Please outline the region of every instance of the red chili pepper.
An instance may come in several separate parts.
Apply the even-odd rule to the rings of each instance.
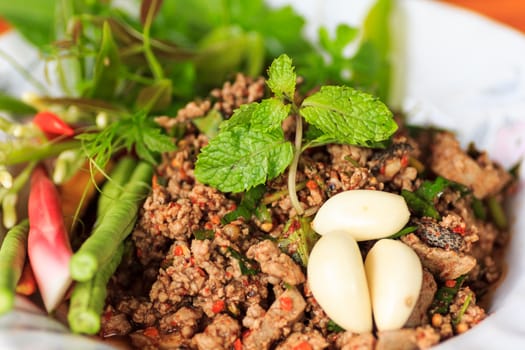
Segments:
[[[233,345],[234,349],[235,350],[242,350],[242,343],[240,338],[237,338],[234,343]]]
[[[311,345],[306,341],[304,341],[300,343],[292,348],[292,350],[311,350],[313,349]]]
[[[212,309],[212,311],[215,313],[219,313],[224,310],[225,306],[225,302],[222,300],[218,300],[213,304]]]
[[[174,255],[177,256],[182,256],[184,253],[184,251],[182,247],[178,245],[176,247],[175,245],[174,251]]]
[[[280,304],[280,308],[285,311],[291,311],[293,308],[293,300],[289,297],[283,297],[279,299]]]
[[[61,204],[58,191],[54,183],[50,180],[44,167],[40,166],[34,169],[31,180],[28,204],[29,231],[28,238],[28,256],[39,290],[47,310],[52,311],[60,304],[71,284],[71,278],[69,266],[72,254],[68,233],[65,227],[61,209]]]
[[[144,335],[150,338],[156,338],[159,336],[159,332],[157,328],[153,327],[147,327],[143,332]]]
[[[62,120],[59,116],[54,113],[47,111],[43,111],[36,114],[33,119],[33,123],[45,133],[49,138],[53,138],[55,136],[73,136],[75,132],[71,127]]]
[[[318,187],[317,183],[313,180],[308,180],[306,183],[306,187],[310,190],[314,190],[318,188]]]
[[[450,288],[454,288],[456,285],[456,281],[452,279],[450,279],[445,281],[445,286]]]

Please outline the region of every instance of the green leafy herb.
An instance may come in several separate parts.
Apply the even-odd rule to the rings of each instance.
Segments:
[[[327,324],[327,330],[328,330],[332,332],[344,332],[345,330],[340,326],[332,320],[329,320]]]
[[[199,229],[201,230],[198,230],[194,231],[193,236],[194,234],[195,239],[200,240],[212,240],[215,236],[215,234],[213,230]]]
[[[449,286],[445,285],[441,286],[436,293],[435,297],[429,309],[430,315],[437,313],[445,315],[449,312],[449,308],[454,299],[462,285],[467,275],[463,275],[454,280],[455,282],[453,286]]]
[[[231,247],[228,247],[228,251],[231,255],[234,258],[238,260],[240,269],[242,274],[245,275],[255,275],[259,272],[257,262],[253,260],[248,258]]]
[[[294,182],[295,171],[302,148],[302,116],[310,124],[323,132],[317,140],[317,145],[327,141],[368,146],[376,146],[390,137],[397,128],[390,111],[382,102],[368,94],[343,86],[326,86],[303,101],[302,105],[296,105],[293,100],[296,76],[290,58],[286,55],[281,55],[270,65],[268,83],[276,97],[268,98],[259,103],[245,105],[237,110],[231,118],[221,124],[219,132],[200,153],[196,162],[195,175],[199,181],[215,187],[224,192],[242,192],[274,178],[281,174],[291,165],[289,185],[291,195],[295,196],[295,189],[290,187]],[[285,139],[281,124],[288,115],[295,115],[297,123],[295,146]],[[296,200],[292,199],[297,211],[301,212]]]
[[[124,149],[130,151],[134,148],[140,158],[152,164],[157,162],[156,158],[160,152],[166,152],[176,149],[172,138],[164,134],[155,122],[144,113],[137,113],[119,120],[97,133],[87,133],[81,134],[77,137],[82,143],[88,157],[92,158],[99,167],[103,168],[114,153]]]
[[[242,216],[245,220],[249,220],[253,214],[255,214],[258,208],[259,201],[260,201],[266,190],[265,185],[260,185],[245,192],[242,199],[240,203],[235,210],[226,214],[222,219],[222,223],[226,224]]]
[[[396,233],[390,236],[389,238],[393,239],[401,237],[409,233],[415,232],[417,230],[417,226],[407,226]]]

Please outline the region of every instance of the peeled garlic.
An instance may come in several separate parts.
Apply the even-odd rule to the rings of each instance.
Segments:
[[[322,236],[312,249],[307,267],[309,285],[315,299],[326,313],[333,321],[346,330],[359,333],[372,331],[372,316],[369,293],[361,254],[356,241],[350,236],[343,232],[333,232],[328,235]]]
[[[355,240],[360,241],[384,238],[397,232],[405,226],[409,219],[410,213],[406,203],[402,196],[388,192],[372,190],[349,190],[335,195],[329,199],[321,206],[314,219],[312,225],[313,229],[319,234],[324,235],[333,231],[343,231],[352,236]]]
[[[421,263],[418,256],[411,248],[400,241],[389,239],[382,239],[375,243],[368,253],[365,262],[365,268],[375,324],[379,331],[400,329],[406,323],[418,299],[421,287],[423,273]]]

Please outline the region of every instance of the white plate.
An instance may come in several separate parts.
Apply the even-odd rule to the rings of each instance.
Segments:
[[[431,124],[452,129],[457,133],[464,145],[473,140],[479,148],[488,150],[493,157],[507,168],[525,157],[525,37],[519,33],[476,14],[430,0],[399,0],[396,12],[395,25],[397,33],[395,61],[399,63],[396,69],[396,104],[409,114],[412,121],[421,124]],[[525,245],[525,192],[523,188],[524,176],[522,171],[519,191],[512,204],[512,240],[505,259],[509,269],[502,284],[497,291],[487,319],[464,335],[454,337],[435,348],[440,350],[451,349],[518,349],[525,348],[525,273],[525,255],[520,251]],[[271,0],[273,4],[293,3],[299,11],[309,19],[307,34],[314,38],[318,26],[322,24],[330,28],[341,22],[357,25],[371,4],[370,0],[355,1],[335,0]],[[64,332],[21,338],[28,341],[33,340],[33,345],[10,342],[7,349],[33,349],[37,342],[41,350],[44,343],[47,349],[57,349],[56,342],[60,337],[63,348],[94,349],[92,341],[79,342],[78,338],[64,339]],[[5,69],[0,60],[0,75],[5,83],[9,74],[17,82],[20,78]],[[6,322],[2,323],[0,317],[0,347],[5,348]],[[9,40],[19,41],[10,34],[0,40],[0,48]],[[22,57],[22,63],[35,58],[29,52]],[[20,92],[28,88],[16,84],[9,87]]]

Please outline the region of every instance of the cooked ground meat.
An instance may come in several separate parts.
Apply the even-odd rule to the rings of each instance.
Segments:
[[[465,331],[483,320],[487,314],[476,302],[476,297],[497,281],[502,272],[495,255],[507,236],[507,232],[474,212],[474,203],[490,196],[501,203],[505,196],[504,190],[511,180],[511,176],[489,160],[485,153],[470,154],[461,150],[453,134],[426,130],[413,136],[402,125],[387,148],[379,149],[333,144],[304,151],[297,171],[298,199],[305,212],[304,221],[299,220],[287,194],[287,172],[269,182],[254,214],[227,218],[241,203],[242,195],[226,194],[197,182],[194,176],[194,163],[201,149],[209,140],[191,122],[213,111],[226,119],[243,103],[260,100],[264,94],[264,81],[238,75],[234,83],[227,83],[208,98],[190,103],[173,118],[163,117],[157,120],[167,129],[180,127],[186,131],[177,142],[177,150],[163,155],[152,191],[144,203],[131,239],[134,251],[122,264],[112,281],[102,325],[101,336],[128,335],[134,347],[140,349],[403,349],[426,349],[442,340]],[[422,216],[413,211],[410,223],[416,230],[399,238],[417,253],[424,269],[423,282],[417,303],[405,326],[398,330],[357,334],[340,329],[326,314],[309,290],[301,249],[309,249],[318,237],[308,226],[308,222],[327,199],[343,190],[370,189],[399,193],[417,190],[425,180],[431,181],[440,175],[463,186],[447,186],[430,203],[440,214],[439,219]],[[429,313],[439,295],[437,291],[462,276],[467,277],[444,311]],[[293,135],[295,119],[288,119],[283,123],[286,135]],[[363,259],[374,242],[359,242]]]

